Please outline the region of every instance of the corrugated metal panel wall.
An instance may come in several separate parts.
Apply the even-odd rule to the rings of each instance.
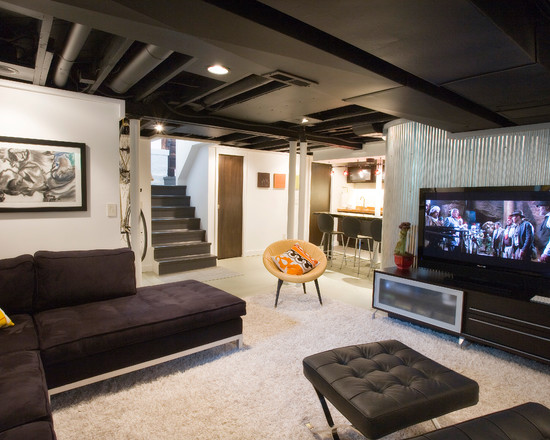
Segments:
[[[393,251],[398,235],[398,225],[404,221],[409,221],[413,226],[409,238],[409,251],[414,252],[416,248],[416,226],[418,222],[419,189],[423,187],[498,186],[535,185],[550,184],[550,125],[546,124],[535,126],[494,130],[478,134],[454,136],[442,130],[412,122],[402,122],[389,127],[387,134],[386,167],[381,267],[393,266]]]

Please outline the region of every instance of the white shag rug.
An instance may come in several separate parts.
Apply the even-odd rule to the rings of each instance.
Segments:
[[[456,338],[391,319],[379,312],[373,320],[373,312],[328,299],[322,307],[313,291],[304,296],[300,287],[284,287],[277,310],[273,308],[274,292],[247,299],[247,314],[244,320],[244,349],[238,350],[231,344],[107,381],[52,396],[54,426],[59,440],[89,439],[130,440],[154,439],[167,440],[272,440],[327,440],[331,438],[320,404],[312,387],[302,374],[302,360],[305,356],[332,348],[387,339],[397,339],[440,363],[477,381],[480,385],[480,403],[437,419],[444,426],[529,401],[536,401],[550,407],[550,367],[493,349],[474,344],[465,349],[458,346]],[[330,406],[342,440],[364,440],[363,436],[353,430],[345,418]],[[425,422],[388,436],[384,439],[401,439],[435,429],[431,422]]]

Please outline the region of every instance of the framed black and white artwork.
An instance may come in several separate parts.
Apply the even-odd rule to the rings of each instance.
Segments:
[[[0,137],[0,212],[61,211],[87,211],[86,172],[86,145],[82,143],[6,137]]]

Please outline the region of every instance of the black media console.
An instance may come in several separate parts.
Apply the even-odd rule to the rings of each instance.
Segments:
[[[546,298],[534,297],[530,299],[518,298],[500,291],[492,291],[485,286],[464,285],[449,278],[447,273],[421,268],[403,271],[393,267],[374,271],[373,308],[386,311],[389,316],[405,320],[459,336],[460,338],[499,348],[518,355],[550,364],[550,301]]]

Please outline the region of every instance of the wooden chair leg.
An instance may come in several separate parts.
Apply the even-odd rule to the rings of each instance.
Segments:
[[[275,303],[275,308],[277,307],[278,301],[279,296],[281,287],[283,283],[283,280],[281,279],[278,280],[277,289]]]

